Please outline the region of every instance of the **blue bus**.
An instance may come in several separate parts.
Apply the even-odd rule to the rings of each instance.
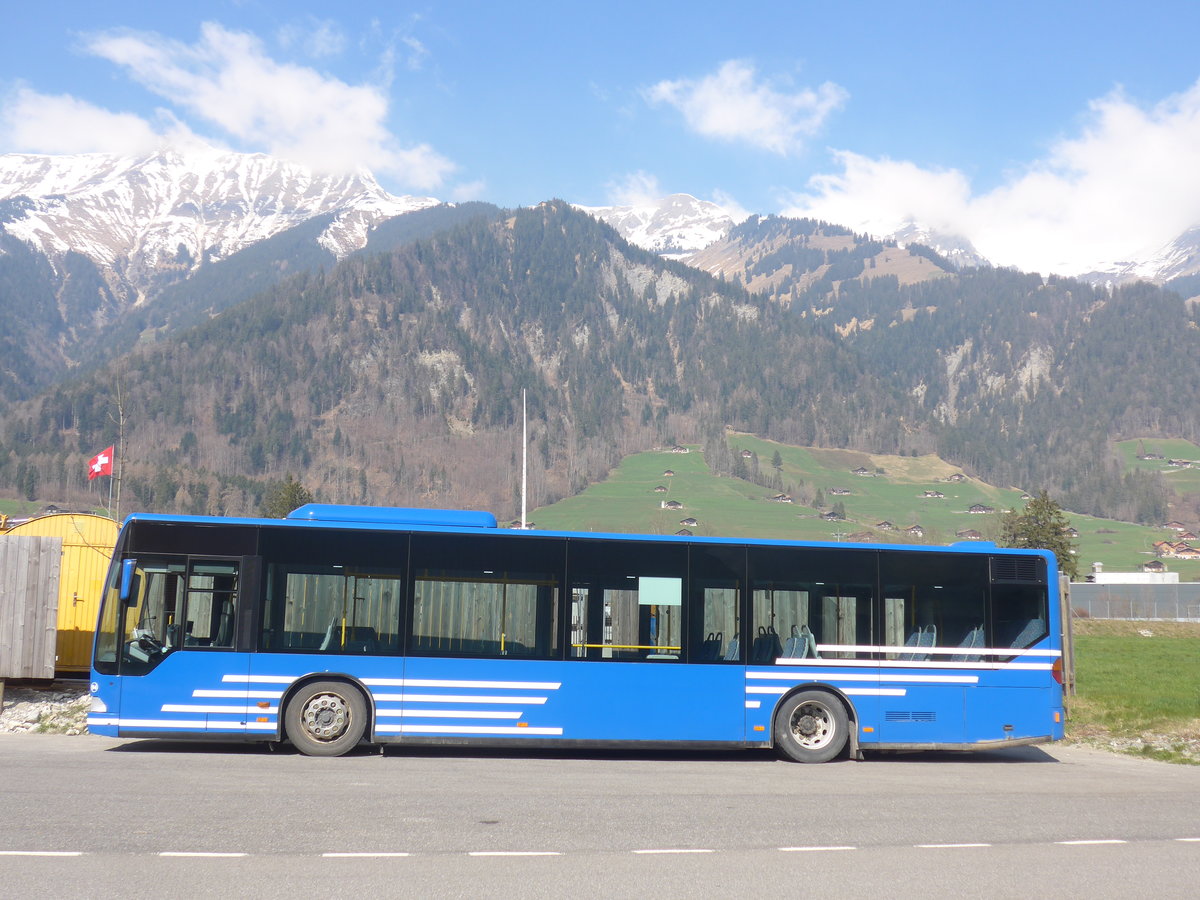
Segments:
[[[289,742],[305,754],[336,757],[363,743],[658,747],[771,747],[791,761],[822,762],[875,749],[978,749],[1053,741],[1063,736],[1061,616],[1055,561],[1050,552],[1009,550],[980,542],[934,547],[507,530],[488,513],[310,504],[280,520],[132,514],[123,525],[104,592],[94,646],[89,731],[106,736]]]

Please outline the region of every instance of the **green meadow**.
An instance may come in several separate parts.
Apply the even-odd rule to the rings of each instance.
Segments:
[[[772,481],[777,473],[770,463],[778,452],[781,462],[777,478],[795,502],[783,503],[770,500],[779,490],[738,478],[714,476],[697,447],[686,453],[651,451],[629,456],[605,478],[579,494],[529,514],[539,529],[672,534],[686,527],[696,535],[834,541],[869,539],[876,542],[946,544],[960,540],[957,532],[973,530],[986,540],[996,539],[1003,510],[1023,508],[1021,491],[985,484],[935,456],[908,457],[790,446],[736,433],[729,438],[730,447],[756,455],[760,480]],[[1067,513],[1079,536],[1077,543],[1081,575],[1096,561],[1108,570],[1133,570],[1152,558],[1153,542],[1175,536],[1162,529]],[[1162,441],[1154,449],[1169,457],[1200,459],[1200,448],[1183,441]],[[1182,581],[1200,579],[1200,561],[1168,561],[1169,569],[1180,572]],[[1171,484],[1189,485],[1191,477],[1200,482],[1200,469],[1173,470]],[[1149,465],[1135,459],[1138,441],[1117,445],[1131,465]],[[840,503],[846,519],[832,522],[820,517]],[[967,512],[974,505],[994,510],[983,514]],[[916,525],[925,533],[920,538],[907,532]],[[680,510],[664,509],[667,501],[679,502]],[[753,457],[742,461],[752,468]],[[871,474],[852,474],[861,468]]]
[[[1077,619],[1074,623],[1076,694],[1068,700],[1067,736],[1072,739],[1117,748],[1167,761],[1200,764],[1200,623],[1138,622]]]
[[[1118,442],[1116,446],[1127,468],[1160,473],[1170,487],[1180,494],[1200,494],[1200,467],[1181,468],[1168,465],[1170,459],[1200,461],[1200,446],[1185,440],[1134,439]],[[1142,451],[1146,454],[1159,454],[1165,458],[1154,460],[1142,460],[1137,458]]]

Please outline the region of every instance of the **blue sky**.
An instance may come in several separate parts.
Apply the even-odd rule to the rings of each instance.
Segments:
[[[912,219],[969,237],[994,262],[1033,270],[1070,272],[1160,245],[1200,221],[1200,4],[1180,2],[830,3],[441,3],[365,2],[345,4],[232,0],[195,4],[137,2],[26,4],[5,0],[0,38],[0,152],[135,152],[165,143],[198,141],[244,151],[271,152],[324,168],[364,165],[391,191],[517,206],[555,197],[597,206],[682,191],[748,212],[814,215],[864,230],[887,232]]]

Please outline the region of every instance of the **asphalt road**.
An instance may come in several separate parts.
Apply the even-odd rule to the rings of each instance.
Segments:
[[[1087,897],[1193,897],[1200,894],[1200,768],[1169,765],[1076,748],[1018,748],[975,755],[939,753],[871,756],[867,761],[800,767],[763,754],[508,753],[465,749],[399,750],[320,760],[263,747],[31,735],[0,735],[0,897],[242,897],[311,896],[542,897],[699,897],[739,895],[850,897],[993,897],[1038,894]]]

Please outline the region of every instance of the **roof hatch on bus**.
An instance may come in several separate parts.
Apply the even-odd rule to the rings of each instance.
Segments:
[[[355,505],[320,504],[313,503],[301,506],[289,513],[287,519],[318,522],[349,523],[372,525],[404,525],[483,528],[497,528],[497,521],[494,515],[487,512],[393,507],[375,507]]]

